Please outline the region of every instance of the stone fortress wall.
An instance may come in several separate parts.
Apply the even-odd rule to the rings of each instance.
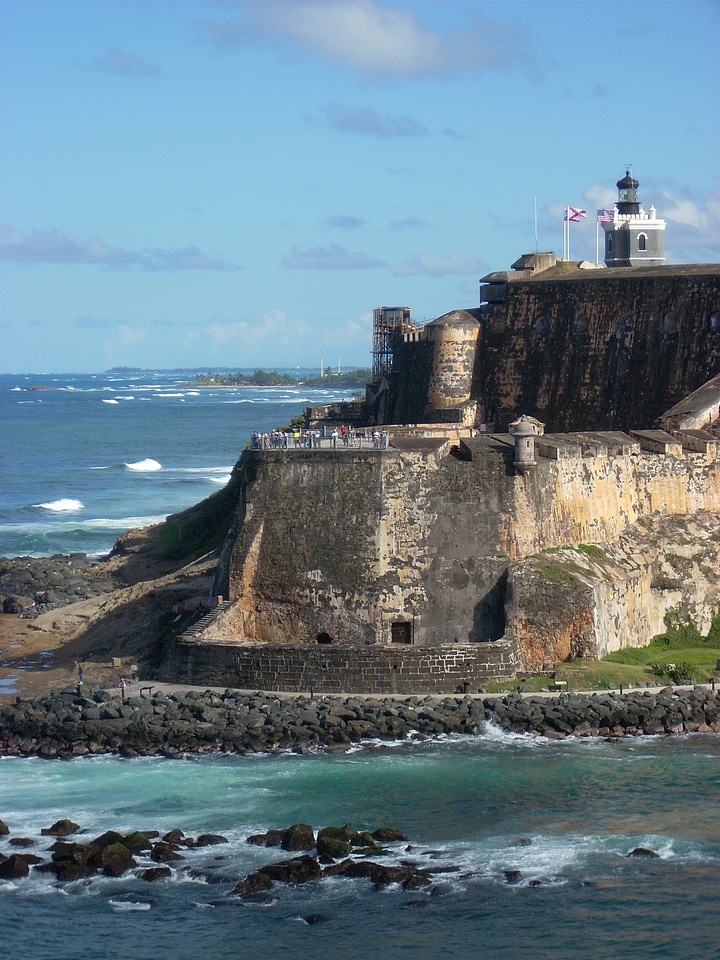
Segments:
[[[492,677],[513,676],[519,669],[546,670],[573,656],[597,657],[626,646],[641,646],[662,631],[665,613],[679,609],[705,631],[720,605],[720,469],[717,427],[720,413],[720,265],[587,269],[541,254],[522,257],[513,271],[492,274],[482,280],[480,308],[454,311],[421,328],[411,323],[393,345],[391,363],[367,389],[365,422],[390,430],[390,449],[245,450],[236,470],[240,490],[237,514],[221,555],[215,589],[224,602],[167,650],[160,679],[283,690],[314,689],[319,692],[418,693],[474,689]],[[519,464],[513,436],[504,432],[521,412],[538,423],[530,463]]]
[[[714,570],[720,568],[720,470],[717,439],[696,429],[686,435],[641,430],[635,438],[614,431],[537,437],[536,468],[523,477],[514,470],[514,439],[507,434],[464,437],[453,451],[450,440],[397,435],[390,450],[245,451],[239,465],[244,476],[236,526],[229,536],[215,589],[231,601],[207,618],[203,631],[181,639],[165,662],[162,678],[209,683],[231,675],[234,685],[278,689],[313,688],[318,691],[406,692],[475,689],[491,676],[514,675],[519,668],[547,670],[572,655],[598,656],[620,647],[642,645],[662,630],[664,613],[682,606],[705,628],[720,602]]]
[[[720,368],[720,264],[582,270],[576,264],[559,263],[540,271],[516,270],[491,274],[481,282],[481,306],[473,309],[454,311],[397,341],[392,372],[385,383],[368,385],[370,422],[402,424],[438,421],[493,425],[502,431],[521,411],[542,420],[549,430],[620,429],[654,425],[662,413],[713,377]]]

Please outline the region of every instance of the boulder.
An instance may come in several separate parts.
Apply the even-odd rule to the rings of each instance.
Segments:
[[[0,879],[5,880],[13,880],[28,877],[30,869],[28,863],[18,855],[12,855],[0,863]]]
[[[514,869],[507,869],[502,871],[503,875],[504,881],[509,884],[513,884],[519,882],[522,877],[521,871]]]
[[[123,836],[115,831],[109,830],[93,840],[92,845],[99,847],[105,847],[111,844],[120,843],[123,841]]]
[[[144,832],[136,831],[123,837],[121,843],[132,853],[139,853],[150,850],[152,846],[151,841]]]
[[[350,853],[352,848],[350,836],[357,836],[357,831],[350,830],[346,827],[339,828],[335,827],[325,827],[318,831],[317,838],[317,852],[320,857],[335,860],[345,859]]]
[[[281,830],[270,830],[263,834],[252,835],[247,838],[246,843],[262,847],[273,847],[281,845],[285,831]]]
[[[391,842],[404,841],[408,840],[408,837],[396,829],[388,827],[381,827],[372,832],[372,838],[377,841],[384,842]]]
[[[52,855],[53,862],[70,862],[78,864],[84,864],[91,853],[96,852],[99,848],[82,844],[78,842],[69,842],[60,840],[55,842],[52,846],[48,848]]]
[[[239,882],[234,889],[234,893],[240,896],[249,896],[266,891],[272,887],[272,880],[268,874],[261,871],[257,871],[247,876],[244,880]]]
[[[213,834],[201,834],[195,841],[194,846],[199,847],[222,844],[228,842],[227,838],[221,835]]]
[[[77,832],[80,828],[78,825],[69,819],[64,818],[56,821],[50,828],[42,828],[40,832],[44,836],[67,837]]]
[[[312,826],[300,823],[290,826],[284,833],[280,845],[282,849],[290,852],[305,851],[310,850],[315,848],[315,838]]]
[[[169,867],[153,867],[145,870],[140,873],[140,878],[146,881],[153,882],[163,879],[166,879],[170,877],[172,872]]]
[[[159,863],[164,863],[184,859],[182,855],[176,852],[172,844],[162,841],[154,843],[150,856],[153,861]]]
[[[118,877],[137,865],[129,849],[123,843],[115,842],[107,845],[91,855],[88,859],[88,865],[102,871],[105,876]]]
[[[71,882],[93,876],[96,872],[95,868],[89,866],[83,863],[77,863],[70,861],[59,861],[39,865],[36,869],[42,872],[53,872],[59,882]]]
[[[5,836],[9,835],[9,828],[3,820],[0,820],[0,836]]]
[[[641,847],[637,847],[630,851],[626,856],[629,857],[649,859],[659,858],[659,854],[647,848]]]
[[[319,879],[322,875],[322,871],[317,861],[312,857],[306,855],[288,860],[263,866],[262,871],[272,880],[284,883],[300,884]]]
[[[174,844],[182,842],[185,835],[183,831],[176,828],[168,832],[163,835],[162,840],[167,843]]]

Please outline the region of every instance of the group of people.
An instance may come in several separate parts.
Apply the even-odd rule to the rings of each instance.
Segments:
[[[331,433],[323,433],[318,429],[301,431],[296,429],[291,433],[286,430],[276,429],[270,433],[257,431],[252,434],[251,443],[253,449],[288,449],[291,444],[296,448],[312,449],[323,446],[323,441],[328,442],[330,446],[336,448],[340,446],[356,446],[359,440],[361,444],[363,440],[367,439],[366,431],[358,431],[351,426],[343,424],[333,428]],[[375,448],[387,448],[389,436],[385,431],[375,430],[372,433],[372,443]]]
[[[252,446],[254,449],[287,448],[289,445],[290,434],[286,431],[277,429],[270,433],[264,432],[261,433],[256,431],[252,435]]]

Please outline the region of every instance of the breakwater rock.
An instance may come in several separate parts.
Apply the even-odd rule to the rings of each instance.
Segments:
[[[0,708],[0,754],[67,759],[88,754],[119,753],[125,756],[148,755],[181,756],[185,753],[234,752],[239,754],[288,750],[305,753],[318,748],[341,751],[360,741],[433,737],[445,734],[478,735],[487,721],[511,732],[552,738],[720,732],[720,692],[701,687],[677,689],[669,687],[657,692],[635,691],[621,695],[613,692],[549,697],[515,694],[504,697],[452,697],[364,698],[347,696],[282,698],[260,693],[248,695],[229,690],[222,693],[189,691],[167,694],[161,691],[124,700],[112,692],[88,685],[82,690],[71,689],[34,701],[18,698],[15,703]]]

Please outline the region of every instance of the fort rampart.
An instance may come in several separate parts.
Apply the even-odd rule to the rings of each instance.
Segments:
[[[716,264],[581,270],[569,263],[533,275],[513,271],[491,274],[481,286],[481,307],[448,314],[396,344],[393,372],[383,391],[374,383],[367,392],[373,422],[411,423],[439,419],[468,420],[463,400],[472,401],[471,417],[503,429],[521,412],[537,417],[552,431],[619,429],[654,425],[663,412],[716,375],[720,366],[720,267]],[[473,350],[460,355],[456,343],[461,326],[469,331],[473,322],[479,322],[480,330],[473,334]],[[450,386],[438,395],[438,368]],[[471,384],[466,397],[461,395],[466,384]],[[466,356],[464,367],[456,361]],[[453,411],[450,399],[458,400]]]
[[[195,684],[198,680],[211,686],[228,686],[240,688],[324,693],[361,692],[369,694],[407,694],[475,691],[489,681],[502,677],[512,677],[523,668],[517,645],[513,641],[479,644],[463,644],[435,647],[394,646],[390,647],[362,647],[342,645],[323,646],[303,644],[240,644],[229,642],[199,642],[188,637],[175,646],[171,680]],[[165,679],[166,668],[159,679]]]
[[[237,516],[221,558],[215,591],[228,599],[199,635],[182,638],[164,662],[163,677],[210,683],[230,672],[239,686],[285,689],[348,690],[347,675],[369,692],[403,692],[416,683],[425,691],[453,691],[464,682],[481,684],[489,665],[501,676],[520,657],[527,668],[547,669],[571,655],[595,656],[625,646],[640,646],[662,630],[662,618],[669,609],[692,609],[698,623],[707,622],[720,599],[711,571],[720,565],[720,474],[715,443],[699,453],[668,437],[662,453],[642,449],[652,440],[613,433],[542,436],[536,468],[524,477],[514,471],[512,438],[503,434],[464,439],[452,449],[449,441],[410,439],[402,449],[245,451],[239,465],[240,491]],[[517,645],[502,664],[484,653],[502,640]],[[687,568],[681,577],[666,569],[668,552]]]

